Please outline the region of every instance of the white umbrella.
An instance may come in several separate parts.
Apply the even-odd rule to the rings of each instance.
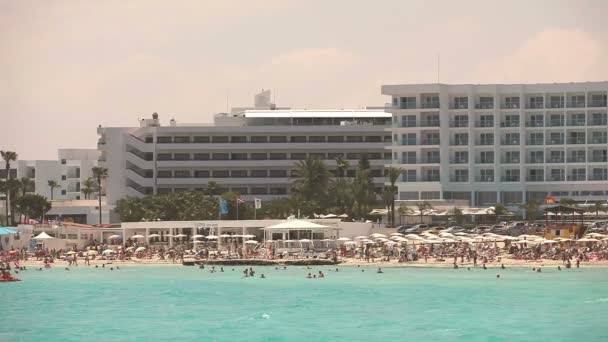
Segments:
[[[149,238],[159,237],[162,235],[156,234],[152,234],[147,237]]]
[[[115,251],[110,249],[107,249],[103,251],[102,254],[111,254],[115,253]]]
[[[254,240],[248,240],[243,243],[250,244],[258,244],[258,241]]]
[[[218,237],[226,238],[227,237],[231,237],[231,235],[227,234],[222,234]]]
[[[346,214],[342,214],[337,217],[341,218],[348,218],[348,215]]]
[[[244,235],[242,235],[242,237],[247,238],[254,238],[255,236],[256,235],[246,234]]]
[[[340,237],[342,238],[338,238],[337,241],[349,241],[352,239],[345,237]]]
[[[369,237],[367,236],[359,236],[355,237],[355,239],[366,239]]]
[[[395,232],[396,233],[392,233],[389,235],[394,236],[404,236],[404,234]]]
[[[121,235],[112,235],[107,238],[108,239],[120,239],[121,237]]]
[[[210,235],[208,236],[206,236],[206,238],[211,240],[212,239],[218,239],[218,236]]]
[[[144,238],[144,236],[137,234],[139,235],[134,235],[130,238],[137,239]]]
[[[183,238],[181,237],[187,237],[187,235],[183,234],[178,234],[173,237]]]
[[[386,238],[386,235],[378,233],[373,233],[375,234],[371,234],[370,236],[376,238]]]
[[[72,255],[78,253],[74,251],[70,251],[65,254]]]
[[[343,244],[348,245],[354,245],[358,243],[354,241],[353,241],[347,241]]]
[[[192,239],[203,238],[204,236],[203,235],[199,235],[197,234],[198,235],[194,235],[193,234]]]
[[[300,239],[299,242],[308,243],[309,243],[312,241],[308,239]]]
[[[582,238],[576,241],[580,242],[598,242],[599,240],[591,238]]]
[[[139,252],[146,250],[146,248],[142,246],[143,247],[139,247],[134,251]]]

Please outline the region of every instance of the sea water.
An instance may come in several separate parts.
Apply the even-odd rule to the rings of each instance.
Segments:
[[[0,283],[0,307],[2,314],[0,325],[0,341],[367,341],[608,341],[608,268],[563,269],[544,267],[542,273],[533,272],[531,268],[495,269],[453,269],[385,268],[382,274],[376,273],[377,268],[340,267],[337,273],[334,267],[289,267],[285,270],[277,270],[273,267],[255,267],[255,278],[243,278],[243,267],[224,267],[224,272],[209,273],[210,268],[153,266],[147,267],[124,266],[117,270],[79,266],[67,271],[62,267],[41,271],[32,269],[18,274],[24,281],[12,283]],[[306,274],[325,272],[325,279],[305,279]],[[266,279],[258,278],[264,272]]]

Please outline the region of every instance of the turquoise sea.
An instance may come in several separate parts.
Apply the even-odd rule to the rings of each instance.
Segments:
[[[24,281],[15,283],[0,283],[0,307],[3,312],[0,328],[0,341],[366,341],[608,341],[608,269],[588,268],[559,271],[545,267],[540,274],[527,269],[489,270],[396,268],[385,268],[383,274],[376,274],[376,268],[340,267],[340,272],[330,271],[331,267],[314,267],[311,271],[299,266],[277,271],[272,267],[256,267],[256,278],[242,278],[243,267],[224,267],[225,272],[212,273],[195,267],[125,266],[113,271],[80,266],[66,272],[62,267],[41,271],[29,270],[18,274]],[[326,274],[326,279],[306,279],[305,274],[320,270]],[[268,279],[259,279],[262,272]]]

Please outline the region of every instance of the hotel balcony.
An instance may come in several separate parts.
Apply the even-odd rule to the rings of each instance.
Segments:
[[[586,175],[569,175],[567,178],[568,181],[585,181],[586,179]]]
[[[510,159],[505,158],[502,163],[505,164],[518,164],[520,163],[520,159],[518,158],[508,158]]]
[[[501,145],[511,146],[516,145],[520,145],[520,143],[521,143],[519,138],[515,139],[513,139],[507,140],[509,139],[504,139],[501,141]]]
[[[475,109],[494,109],[494,107],[493,103],[480,103],[475,105]]]
[[[540,157],[538,158],[529,158],[527,161],[527,163],[532,164],[540,164],[544,163],[544,158]]]
[[[455,176],[450,179],[451,182],[469,182],[469,178],[468,177],[460,176],[462,177],[457,177]]]
[[[476,177],[475,181],[478,182],[486,183],[487,182],[494,182],[494,177],[492,176],[478,176],[480,177]]]
[[[586,122],[586,120],[584,119],[576,119],[572,120],[568,120],[567,125],[570,126],[585,126]]]
[[[528,127],[544,127],[544,121],[542,120],[535,120],[533,121],[526,121],[525,126]]]
[[[588,125],[591,126],[603,126],[608,125],[608,118],[605,118],[601,119],[591,119],[588,121]]]
[[[543,145],[544,143],[544,139],[530,139],[529,141],[528,139],[527,145]]]
[[[558,120],[549,120],[547,124],[547,127],[557,127],[564,126],[564,120],[562,119]]]
[[[567,160],[568,163],[585,163],[586,159],[585,156],[578,156],[576,157],[568,157]]]
[[[569,101],[568,104],[568,108],[583,108],[587,105],[585,105],[585,101],[584,100],[582,101]]]
[[[440,145],[440,140],[438,139],[422,139],[420,145],[426,145],[424,146],[431,145]]]
[[[475,127],[482,128],[493,128],[494,126],[494,121],[491,121],[485,120],[483,121],[476,121],[475,123]]]
[[[608,180],[608,174],[596,174],[589,177],[590,182],[591,181],[604,181]]]
[[[468,158],[454,158],[449,162],[452,164],[468,164]]]
[[[563,163],[565,162],[565,158],[563,157],[550,157],[552,158],[547,158],[547,163]]]
[[[520,122],[518,121],[503,121],[505,122],[501,122],[501,127],[515,127],[515,128],[520,126]]]
[[[564,181],[564,175],[551,175],[548,179],[553,182],[560,182]]]
[[[591,101],[588,106],[589,107],[606,107],[607,105],[607,101],[605,100],[591,100]]]
[[[588,141],[589,144],[607,144],[608,142],[608,138],[604,137],[600,138],[597,138],[591,137]]]
[[[547,145],[563,145],[565,142],[565,140],[563,139],[550,139],[547,141]]]
[[[606,156],[592,156],[590,162],[606,162],[608,161],[608,157]]]
[[[548,104],[547,108],[564,108],[564,102],[562,101],[553,101]]]
[[[454,128],[463,127],[467,127],[469,126],[469,122],[467,121],[458,120],[454,121],[450,121],[449,123],[449,127]]]
[[[440,127],[440,121],[438,120],[421,120],[419,124],[421,128],[422,127]]]
[[[544,107],[544,103],[529,103],[524,107],[527,109],[543,109]]]
[[[520,108],[520,104],[518,103],[504,103],[506,104],[501,104],[501,109],[518,109]]]
[[[527,176],[526,179],[527,182],[544,182],[544,176],[542,175],[538,175],[536,176]]]
[[[501,176],[501,181],[504,182],[520,182],[520,177],[518,176],[503,176],[502,178]]]
[[[450,103],[449,105],[449,109],[468,109],[468,103]]]

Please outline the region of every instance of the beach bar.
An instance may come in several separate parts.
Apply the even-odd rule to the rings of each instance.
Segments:
[[[576,239],[581,237],[584,233],[584,209],[569,206],[560,205],[556,206],[550,207],[544,209],[546,223],[545,228],[545,239],[552,240],[556,238],[569,239]]]

